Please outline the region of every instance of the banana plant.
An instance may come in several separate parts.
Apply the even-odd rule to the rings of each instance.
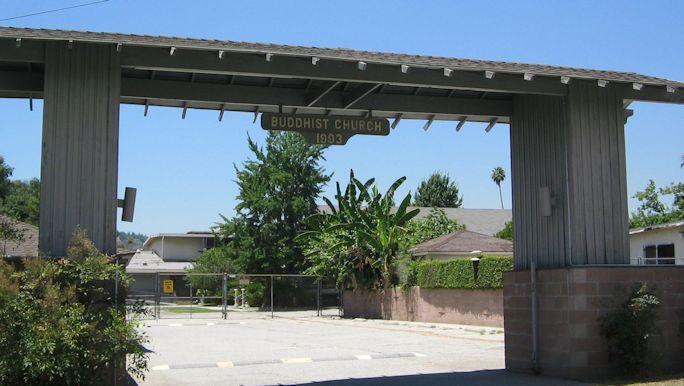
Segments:
[[[356,178],[351,170],[350,179],[344,194],[337,183],[336,206],[326,198],[331,213],[326,215],[317,215],[311,218],[312,231],[302,234],[298,238],[311,240],[334,239],[334,243],[322,243],[327,247],[325,251],[314,248],[310,249],[310,255],[324,254],[332,259],[342,259],[345,263],[329,261],[330,265],[347,270],[345,272],[338,272],[337,278],[348,278],[355,288],[360,281],[369,287],[381,283],[385,290],[390,285],[400,238],[406,230],[404,226],[419,213],[418,209],[408,211],[411,197],[408,193],[395,211],[393,205],[395,192],[407,177],[398,178],[384,194],[380,193],[374,179],[362,182]]]

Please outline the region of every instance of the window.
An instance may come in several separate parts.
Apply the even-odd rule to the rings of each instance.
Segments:
[[[643,256],[646,264],[675,264],[675,249],[674,244],[661,244],[659,245],[648,245],[643,248]]]

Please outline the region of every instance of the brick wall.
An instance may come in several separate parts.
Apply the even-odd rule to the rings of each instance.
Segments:
[[[380,291],[345,291],[343,301],[344,313],[345,317],[356,317],[440,323],[452,323],[496,327],[503,327],[503,290],[431,289],[413,287],[409,289],[394,288],[389,290],[384,294]]]
[[[542,374],[578,379],[595,379],[621,375],[620,369],[609,363],[606,342],[599,332],[599,318],[624,300],[628,289],[636,282],[646,282],[655,286],[661,305],[658,312],[662,334],[653,338],[654,370],[660,372],[684,371],[684,332],[681,327],[684,323],[684,267],[646,267],[642,266],[624,267],[597,266],[537,271],[540,370]],[[530,277],[529,271],[504,273],[504,305],[506,364],[508,370],[527,372],[532,371],[532,339]]]

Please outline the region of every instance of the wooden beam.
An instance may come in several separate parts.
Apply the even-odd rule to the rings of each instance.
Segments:
[[[345,104],[344,109],[348,109],[381,86],[381,84],[371,84],[369,85],[364,85],[355,90],[349,95]]]
[[[312,66],[309,57],[283,56],[272,62],[264,62],[262,54],[250,53],[226,52],[223,60],[219,60],[214,51],[182,49],[171,57],[164,49],[155,47],[127,46],[121,56],[122,67],[152,70],[225,74],[236,74],[246,76],[259,76],[289,78],[299,78],[366,83],[382,83],[415,87],[429,87],[512,93],[524,93],[562,96],[567,94],[567,88],[554,77],[537,77],[533,82],[525,81],[518,75],[499,73],[494,80],[484,78],[481,71],[453,71],[449,77],[444,76],[443,68],[434,68],[412,67],[408,75],[397,70],[396,64],[371,63],[364,71],[359,71],[357,61],[331,60],[321,60],[316,66]]]
[[[307,102],[307,107],[309,107],[313,106],[330,92],[342,82],[339,81],[335,81],[328,87],[322,91],[308,103]]]
[[[17,62],[28,62],[43,63],[45,60],[45,46],[43,42],[39,42],[28,39],[22,39],[20,46],[18,46],[15,37],[10,39],[0,39],[0,61]]]
[[[310,103],[305,90],[278,87],[269,89],[264,87],[178,81],[123,78],[121,92],[122,98],[149,99],[152,105],[154,100],[222,103],[252,106],[284,106],[290,108],[308,108]],[[507,100],[485,100],[465,98],[454,98],[427,96],[416,96],[393,94],[368,94],[360,100],[358,93],[350,98],[349,92],[331,91],[324,97],[326,109],[348,109],[354,111],[378,111],[400,113],[421,113],[429,115],[448,115],[506,117],[511,116],[512,104]],[[350,106],[350,99],[358,99]]]
[[[43,89],[44,78],[42,73],[28,72],[0,71],[0,91],[11,92],[30,92],[41,93]]]

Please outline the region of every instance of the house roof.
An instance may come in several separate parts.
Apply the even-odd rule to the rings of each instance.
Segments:
[[[186,233],[163,233],[150,235],[147,239],[143,244],[143,248],[147,248],[152,240],[160,238],[213,238],[216,236],[210,232],[205,232],[193,231]]]
[[[466,230],[461,230],[426,241],[418,245],[409,251],[415,255],[431,253],[469,253],[473,251],[480,251],[484,253],[497,252],[513,252],[513,242]]]
[[[646,232],[658,230],[669,229],[681,227],[684,228],[684,220],[683,220],[673,222],[654,225],[650,226],[630,229],[629,233],[630,235],[643,233]]]
[[[39,249],[38,245],[39,241],[39,230],[36,226],[18,221],[4,215],[0,215],[0,221],[5,222],[9,222],[19,231],[23,234],[23,240],[19,241],[7,241],[6,250],[3,257],[16,258],[31,257],[35,257],[39,256]]]
[[[460,223],[466,226],[466,230],[492,236],[504,228],[506,222],[511,221],[512,217],[512,211],[508,209],[480,209],[458,208],[440,208],[446,213],[447,217]],[[420,211],[416,218],[420,219],[428,216],[432,208],[419,207]]]
[[[455,70],[476,71],[492,71],[513,74],[529,74],[554,77],[567,76],[580,79],[599,79],[618,82],[643,84],[661,86],[684,87],[684,83],[657,77],[622,71],[602,70],[540,64],[532,64],[435,56],[423,56],[407,54],[358,50],[343,48],[326,48],[221,40],[217,40],[164,36],[48,29],[0,27],[0,38],[20,38],[46,40],[77,41],[160,47],[171,47],[202,50],[218,50],[230,52],[255,53],[269,53],[275,55],[317,57],[324,59],[351,61],[364,61],[383,64],[407,65],[430,68],[447,68]]]
[[[173,273],[181,273],[192,267],[192,263],[186,262],[166,262],[153,251],[143,251],[141,250],[136,252],[130,260],[126,267],[126,272],[131,273],[154,273],[158,272]]]

